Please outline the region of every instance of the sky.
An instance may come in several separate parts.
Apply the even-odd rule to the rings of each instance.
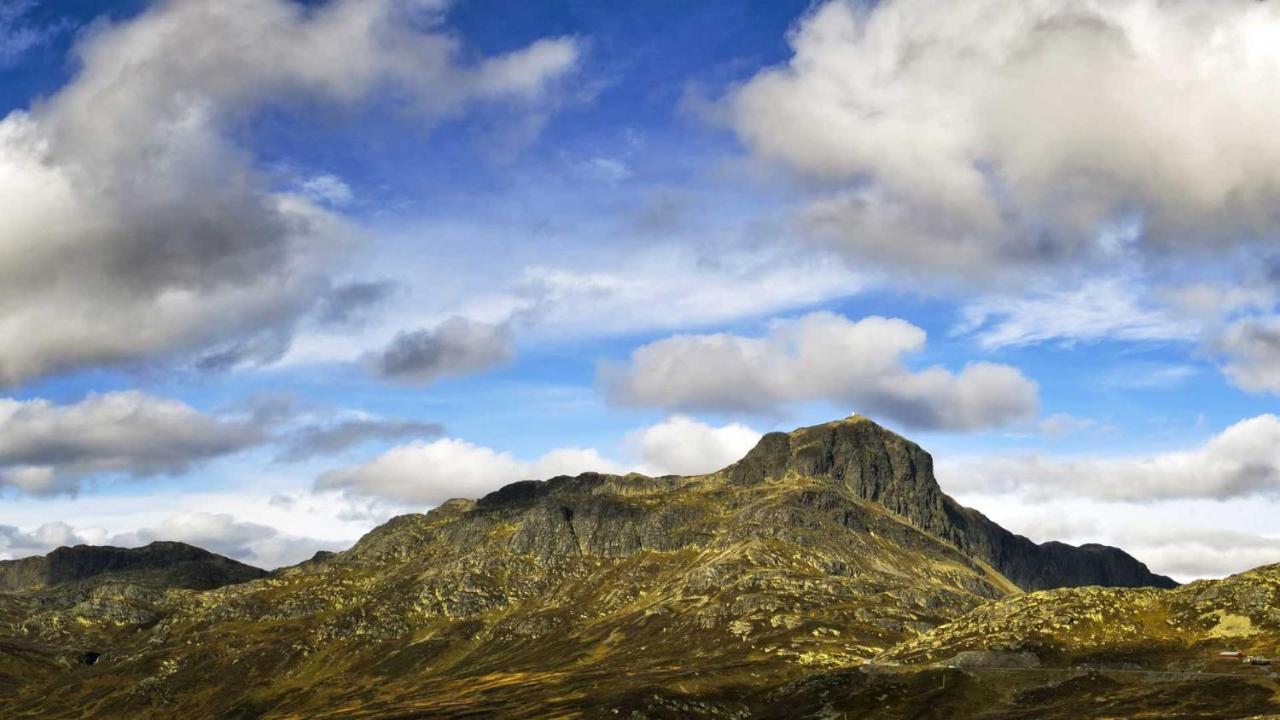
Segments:
[[[942,489],[1031,539],[1113,543],[1176,579],[1218,577],[1280,559],[1280,417],[1280,134],[1280,6],[1251,0],[885,0],[644,2],[451,0],[0,0],[0,559],[43,553],[60,545],[184,540],[268,568],[346,546],[386,519],[524,479],[587,472],[708,473],[740,457],[764,434],[863,413],[932,452]]]

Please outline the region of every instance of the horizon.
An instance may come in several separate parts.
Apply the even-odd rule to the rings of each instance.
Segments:
[[[1280,77],[1280,11],[1274,3],[1047,2],[1028,6],[981,0],[938,8],[920,0],[602,4],[579,0],[511,4],[493,0],[120,0],[114,3],[12,1],[0,9],[0,494],[0,561],[44,554],[59,546],[185,542],[268,570],[346,547],[394,515],[427,511],[451,497],[477,498],[515,481],[589,472],[693,475],[734,463],[765,434],[862,414],[929,452],[943,492],[1030,540],[1115,546],[1176,581],[1221,577],[1279,561],[1280,395],[1280,141],[1269,131]]]

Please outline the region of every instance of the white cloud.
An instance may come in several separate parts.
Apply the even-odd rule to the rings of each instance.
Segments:
[[[973,302],[963,308],[963,320],[954,330],[959,334],[974,334],[979,344],[986,349],[1035,344],[1048,341],[1149,340],[1195,341],[1200,333],[1200,323],[1191,322],[1184,316],[1145,301],[1136,282],[1114,278],[1101,278],[1086,282],[1078,287],[1026,296],[993,296]]]
[[[313,202],[334,207],[339,207],[350,203],[354,198],[354,194],[351,188],[340,178],[331,174],[323,174],[308,178],[300,183],[299,189],[301,194]]]
[[[186,543],[251,564],[268,569],[297,563],[310,557],[318,550],[342,550],[349,545],[285,534],[270,526],[238,519],[230,514],[195,511],[180,513],[167,517],[159,525],[113,534],[100,527],[77,527],[62,521],[48,522],[27,533],[15,527],[0,525],[0,558],[10,559],[47,553],[58,547],[85,544],[124,547],[139,547],[157,541],[172,541]]]
[[[1067,413],[1056,413],[1040,420],[1037,426],[1041,434],[1053,437],[1060,437],[1097,428],[1098,424],[1095,420],[1087,418],[1080,418]]]
[[[134,392],[96,393],[73,405],[55,405],[44,400],[20,401],[0,398],[0,487],[11,486],[32,494],[75,493],[86,477],[102,474],[118,474],[134,477],[181,473],[200,462],[239,451],[264,441],[263,429],[255,422],[206,415],[183,403]]]
[[[44,554],[57,547],[81,544],[94,544],[93,540],[100,540],[106,534],[98,530],[78,530],[65,522],[55,521],[43,524],[28,533],[15,526],[0,525],[0,559],[14,559],[37,554]]]
[[[629,165],[623,160],[616,158],[600,156],[596,156],[583,161],[582,166],[585,173],[611,186],[615,186],[631,177],[632,171]]]
[[[444,377],[458,376],[483,371],[511,361],[516,353],[514,335],[508,323],[494,324],[473,321],[462,317],[453,317],[433,329],[422,329],[397,334],[388,346],[378,353],[366,357],[366,363],[379,377],[403,382],[426,384]]]
[[[1221,499],[1280,495],[1280,418],[1270,414],[1239,421],[1196,449],[1127,457],[1099,458],[1057,458],[1038,455],[998,456],[964,460],[940,460],[938,474],[945,487],[956,492],[1015,495],[1035,502],[1074,496],[1126,502],[1145,502],[1182,498]]]
[[[1130,524],[1117,533],[1115,541],[1139,556],[1150,566],[1177,578],[1186,579],[1224,576],[1280,561],[1280,537],[1239,532],[1229,527],[1208,527],[1166,522],[1147,524]]]
[[[831,0],[804,18],[788,37],[794,54],[787,63],[761,71],[724,100],[730,124],[754,155],[829,183],[834,190],[811,208],[812,218],[857,254],[973,279],[1028,263],[1045,265],[1113,256],[1131,246],[1115,240],[1113,229],[1141,217],[1141,231],[1127,241],[1135,249],[1163,250],[1210,246],[1271,233],[1276,228],[1274,208],[1280,200],[1280,138],[1269,129],[1280,110],[1280,97],[1260,90],[1280,82],[1280,11],[1274,3],[1140,0],[978,0],[960,3],[896,0],[870,4],[849,0]]]
[[[128,547],[140,546],[159,540],[177,541],[197,546],[217,553],[239,558],[252,555],[252,546],[261,541],[275,537],[278,533],[275,529],[258,523],[239,521],[229,514],[218,514],[202,512],[194,512],[175,515],[167,519],[158,527],[143,529],[111,537],[110,543]]]
[[[1168,389],[1184,384],[1196,375],[1198,369],[1193,365],[1150,362],[1128,362],[1098,373],[1097,380],[1106,387],[1131,390]]]
[[[469,253],[433,258],[428,266],[405,261],[379,269],[380,274],[397,279],[404,291],[388,302],[383,322],[365,327],[358,335],[318,328],[300,335],[282,365],[354,360],[367,348],[385,349],[399,331],[429,322],[442,323],[457,315],[492,324],[510,323],[523,342],[554,342],[585,337],[616,336],[642,332],[710,327],[727,321],[805,307],[866,290],[873,283],[870,275],[852,270],[839,257],[732,243],[707,247],[675,242],[651,243],[629,250],[598,244],[548,245],[548,241],[510,244],[509,238],[517,229],[470,228],[417,230],[413,235],[436,234],[474,246],[476,237],[506,237],[504,244],[473,249],[485,258],[486,273],[473,273],[476,255]]]
[[[1280,507],[1274,500],[1256,498],[1232,500],[1186,499],[1140,504],[1073,497],[1055,498],[1054,503],[1022,502],[1004,495],[968,495],[961,498],[965,504],[979,509],[1004,527],[1038,542],[1054,540],[1073,544],[1096,543],[1120,547],[1148,565],[1155,572],[1169,575],[1180,581],[1223,576],[1280,561],[1280,536],[1276,536],[1273,520]]]
[[[476,498],[517,480],[542,479],[557,475],[574,475],[587,471],[618,472],[619,468],[599,455],[595,450],[576,448],[556,449],[531,462],[517,460],[510,452],[500,452],[451,437],[429,442],[416,442],[392,448],[368,463],[336,469],[325,473],[316,480],[317,490],[345,490],[355,494],[382,498],[414,505],[437,505],[453,498]]]
[[[587,448],[568,447],[555,449],[546,453],[531,463],[522,464],[521,479],[544,479],[564,475],[575,476],[584,472],[594,472],[618,474],[627,472],[624,468],[612,461],[605,458],[595,449]]]
[[[106,544],[135,547],[159,540],[183,542],[257,566],[269,569],[298,563],[311,557],[319,550],[345,550],[350,544],[282,533],[276,527],[238,519],[231,514],[195,511],[176,514],[164,520],[160,525],[110,537]]]
[[[657,329],[704,327],[729,320],[810,305],[864,291],[871,283],[871,277],[852,271],[838,259],[822,254],[784,253],[757,247],[731,247],[696,250],[672,244],[650,246],[612,266],[587,269],[537,265],[525,268],[516,284],[515,303],[521,316],[540,330],[553,334],[579,334],[583,332],[614,334]]]
[[[761,433],[739,423],[731,423],[717,428],[689,417],[677,415],[649,427],[629,433],[624,443],[638,451],[644,473],[654,475],[692,475],[708,473],[718,470],[742,458],[761,439]]]
[[[685,416],[676,416],[627,434],[622,445],[635,458],[627,462],[614,461],[592,448],[569,447],[554,449],[533,460],[520,460],[512,454],[453,438],[413,442],[390,449],[367,463],[335,469],[320,476],[315,485],[317,491],[335,490],[412,505],[437,505],[454,497],[477,498],[518,480],[541,480],[562,475],[575,476],[584,472],[622,474],[631,470],[651,475],[706,473],[717,470],[741,458],[759,439],[762,434],[736,422],[718,428]]]
[[[755,338],[728,334],[678,335],[637,348],[627,364],[601,363],[597,378],[610,399],[621,404],[653,406],[682,411],[771,412],[789,403],[820,400],[851,406],[869,415],[882,415],[910,427],[967,430],[996,426],[1031,417],[1038,407],[1038,387],[1011,366],[973,362],[957,373],[936,366],[916,371],[905,366],[903,356],[920,352],[925,346],[925,331],[902,320],[872,317],[855,322],[832,313],[818,312],[796,319],[775,322],[766,337]]]
[[[178,354],[195,354],[200,367],[217,368],[276,358],[287,348],[293,325],[328,284],[324,275],[358,232],[305,195],[277,192],[229,129],[262,108],[303,98],[348,105],[388,91],[428,121],[459,113],[469,104],[502,100],[537,101],[577,62],[577,44],[570,39],[544,40],[510,54],[464,63],[456,38],[440,28],[440,4],[392,0],[335,0],[313,9],[287,0],[230,0],[214,3],[184,1],[157,3],[132,20],[98,26],[76,46],[80,69],[66,87],[26,111],[14,111],[0,126],[0,300],[0,383],[15,384],[42,375],[104,364],[122,364]],[[329,182],[327,201],[341,200],[341,189]]]

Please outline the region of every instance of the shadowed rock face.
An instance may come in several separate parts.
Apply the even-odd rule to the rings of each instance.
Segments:
[[[934,477],[932,457],[920,447],[865,418],[857,418],[765,436],[749,454],[726,471],[734,482],[748,485],[792,475],[829,479],[859,497],[879,504],[918,527],[987,562],[1024,590],[1094,585],[1113,587],[1174,587],[1178,584],[1169,578],[1151,573],[1145,565],[1119,549],[1098,545],[1076,547],[1056,542],[1038,544],[1006,530],[974,510],[964,507],[942,492]]]
[[[61,547],[44,556],[36,556],[13,561],[0,561],[0,592],[34,591],[115,573],[149,574],[165,586],[192,589],[209,589],[263,577],[265,571],[184,543],[157,541],[143,547],[129,549],[106,546],[89,546]]]

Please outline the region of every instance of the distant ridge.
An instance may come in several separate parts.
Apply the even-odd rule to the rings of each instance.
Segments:
[[[264,577],[266,571],[182,542],[157,541],[138,548],[82,545],[58,548],[45,555],[0,562],[0,592],[34,591],[106,575],[120,574],[145,575],[155,583],[177,588],[208,589]]]

